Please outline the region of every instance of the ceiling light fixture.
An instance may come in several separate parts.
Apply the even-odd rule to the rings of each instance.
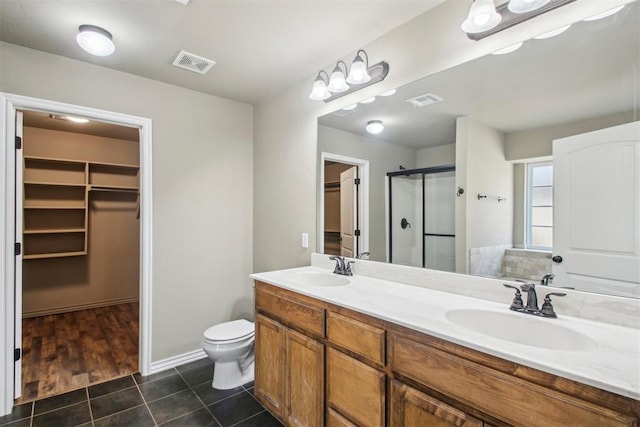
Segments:
[[[90,120],[86,118],[74,116],[55,114],[51,114],[48,116],[52,119],[69,121],[80,124],[88,123]]]
[[[95,56],[110,56],[115,50],[115,46],[112,40],[112,35],[106,29],[91,25],[80,25],[76,40],[77,42],[83,50]]]
[[[368,133],[373,134],[377,134],[381,133],[384,129],[384,126],[381,120],[372,120],[367,122],[366,128],[365,128]]]
[[[381,81],[385,79],[389,70],[389,64],[383,61],[371,66],[368,65],[368,56],[364,50],[358,50],[349,68],[345,62],[341,60],[338,61],[332,71],[330,77],[323,69],[319,72],[313,84],[309,98],[313,100],[320,100],[328,102],[373,84]]]
[[[626,5],[622,5],[617,7],[616,7],[603,12],[599,13],[588,18],[584,19],[584,21],[593,21],[605,18],[614,14],[618,12],[623,9]]]
[[[512,0],[497,7],[496,8],[493,0],[475,0],[470,9],[467,17],[461,26],[462,30],[466,32],[469,38],[477,41],[535,17],[576,0]]]

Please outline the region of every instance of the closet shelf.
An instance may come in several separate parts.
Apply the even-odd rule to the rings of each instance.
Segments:
[[[58,258],[64,257],[81,256],[88,254],[86,251],[77,251],[75,252],[57,252],[53,253],[31,254],[23,255],[23,259],[27,260],[30,259]]]
[[[52,205],[49,205],[45,206],[24,206],[25,211],[26,210],[31,209],[54,210],[84,210],[87,208],[84,206],[66,206]]]
[[[24,230],[23,234],[47,234],[68,233],[82,233],[86,232],[86,228],[74,228],[60,229],[52,228],[50,229],[40,229]]]
[[[97,190],[122,190],[135,192],[133,191],[139,191],[139,188],[134,186],[129,186],[109,185],[105,185],[91,184],[89,185],[89,189],[90,191]]]
[[[139,169],[138,165],[127,164],[106,162],[79,160],[68,159],[60,158],[47,157],[33,156],[24,156],[24,160],[31,160],[47,162],[56,163],[87,164],[98,166],[117,167],[122,168]]]
[[[69,183],[47,182],[25,181],[24,180],[24,184],[27,185],[49,186],[60,187],[76,187],[80,188],[86,186],[83,182],[82,184],[74,183]]]

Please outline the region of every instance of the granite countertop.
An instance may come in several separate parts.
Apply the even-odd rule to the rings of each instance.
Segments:
[[[310,285],[300,280],[303,275],[332,275],[331,270],[311,266],[253,274],[251,278],[347,308],[495,356],[634,399],[640,399],[640,329],[560,315],[557,319],[539,318],[520,313],[511,312],[508,308],[510,301],[500,303],[391,281],[356,275],[350,277],[334,275],[348,279],[349,283],[341,286]],[[523,316],[544,323],[550,328],[558,326],[570,329],[593,341],[592,348],[579,351],[560,350],[522,344],[493,337],[457,324],[447,318],[448,311],[469,309],[490,311],[512,317],[515,323]]]

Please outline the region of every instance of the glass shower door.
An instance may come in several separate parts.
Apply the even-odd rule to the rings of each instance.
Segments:
[[[455,271],[455,171],[449,171],[429,174],[425,174],[424,179],[424,267],[444,271]]]

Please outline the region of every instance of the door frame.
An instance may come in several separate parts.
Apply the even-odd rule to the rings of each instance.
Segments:
[[[139,369],[142,375],[149,375],[151,366],[152,320],[152,208],[152,119],[47,100],[0,92],[0,119],[3,131],[0,136],[0,164],[5,173],[0,175],[0,186],[4,191],[5,196],[0,198],[0,248],[0,270],[5,274],[1,277],[0,296],[0,306],[4,314],[0,316],[0,378],[5,378],[0,385],[0,415],[10,413],[14,404],[14,362],[13,358],[15,326],[15,257],[14,253],[15,233],[15,190],[16,186],[15,171],[15,116],[18,109],[83,116],[106,122],[140,129],[140,279],[140,302]]]
[[[360,232],[360,237],[359,248],[360,252],[369,252],[369,161],[327,152],[321,152],[320,157],[318,189],[317,235],[317,252],[324,253],[324,182],[324,167],[325,161],[333,161],[358,167],[358,177],[361,179],[358,194],[358,221]]]

